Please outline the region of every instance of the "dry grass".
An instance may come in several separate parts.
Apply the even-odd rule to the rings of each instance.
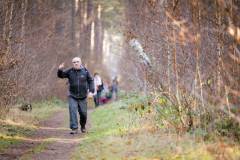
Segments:
[[[0,151],[7,149],[10,146],[25,140],[25,139],[35,131],[36,127],[37,124],[42,120],[47,118],[56,112],[63,109],[64,103],[60,101],[54,100],[52,101],[47,101],[35,103],[33,105],[33,110],[30,112],[22,111],[17,107],[12,107],[8,113],[6,114],[5,119],[0,121]]]
[[[178,134],[171,129],[167,124],[159,126],[154,122],[155,112],[135,112],[131,109],[130,111],[126,105],[131,105],[132,100],[123,100],[125,101],[116,102],[98,109],[91,113],[92,121],[92,127],[89,134],[87,135],[87,139],[82,142],[73,155],[71,159],[88,159],[93,160],[97,159],[102,160],[174,160],[182,159],[187,160],[230,160],[236,160],[240,159],[240,147],[238,144],[225,141],[205,141],[202,137],[187,133],[182,134]]]

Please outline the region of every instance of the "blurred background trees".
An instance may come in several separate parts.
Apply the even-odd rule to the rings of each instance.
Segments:
[[[126,0],[126,12],[127,21],[126,38],[127,42],[136,39],[140,42],[151,61],[151,67],[147,66],[143,63],[132,63],[131,69],[140,80],[137,87],[145,91],[144,86],[147,85],[147,90],[148,94],[159,94],[164,96],[170,101],[180,118],[182,130],[189,130],[199,128],[204,128],[204,130],[210,132],[224,123],[225,126],[231,126],[236,129],[234,134],[239,133],[240,95],[240,76],[239,51],[240,47],[239,40],[240,35],[239,21],[240,1],[234,0],[226,1],[228,0],[174,0],[170,1],[158,0]],[[125,55],[126,57],[135,56],[129,46]]]
[[[13,0],[0,0],[0,16],[1,20],[0,27],[0,34],[1,38],[0,42],[1,48],[0,55],[1,93],[0,98],[1,106],[6,106],[11,103],[15,103],[18,101],[28,101],[39,100],[54,96],[59,96],[62,98],[66,96],[66,84],[56,78],[56,69],[61,62],[66,62],[70,68],[71,60],[74,56],[78,56],[82,57],[84,65],[88,67],[92,73],[95,71],[102,72],[99,68],[103,68],[103,75],[110,78],[118,73],[111,68],[116,68],[116,64],[115,57],[109,54],[110,43],[112,44],[113,31],[119,32],[120,28],[114,29],[114,25],[118,26],[122,18],[123,5],[118,1],[111,2],[96,0],[40,0],[23,0],[19,1]],[[113,63],[115,67],[111,67],[109,63]],[[114,45],[119,45],[116,41]]]

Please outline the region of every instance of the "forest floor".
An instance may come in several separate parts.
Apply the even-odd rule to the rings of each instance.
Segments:
[[[170,159],[175,160],[179,159],[194,160],[216,160],[240,160],[240,148],[239,144],[232,142],[227,142],[223,139],[216,141],[205,141],[199,136],[188,134],[190,133],[179,134],[168,128],[160,126],[156,127],[156,121],[152,117],[152,112],[148,111],[144,113],[135,112],[131,107],[135,101],[134,97],[109,104],[89,111],[89,116],[87,128],[88,132],[84,134],[80,133],[74,135],[70,135],[68,125],[69,122],[68,111],[65,107],[55,111],[52,115],[45,120],[41,121],[28,136],[10,136],[11,138],[20,139],[20,142],[9,146],[9,148],[1,151],[0,160],[10,160],[14,159],[27,160],[31,159],[36,160],[44,159],[49,160],[66,160],[70,159],[75,160],[168,160]]]
[[[68,110],[62,109],[55,113],[48,119],[41,122],[36,126],[36,130],[34,132],[31,136],[23,138],[21,143],[16,144],[16,145],[11,147],[0,154],[0,160],[10,160],[14,159],[29,160],[31,159],[38,160],[44,159],[49,160],[65,160],[69,159],[76,146],[80,143],[84,136],[84,134],[80,133],[73,135],[69,134],[70,131],[68,127],[69,126],[68,121]]]

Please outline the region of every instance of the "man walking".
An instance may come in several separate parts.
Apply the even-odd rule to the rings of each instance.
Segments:
[[[78,131],[78,124],[77,111],[78,111],[80,116],[80,120],[81,132],[83,133],[87,132],[85,127],[87,119],[87,99],[88,91],[94,93],[94,83],[93,79],[91,75],[86,68],[82,66],[81,59],[78,57],[76,57],[72,59],[73,67],[64,71],[63,72],[64,64],[64,63],[60,64],[57,74],[59,78],[68,78],[69,86],[69,93],[68,100],[69,104],[70,124],[70,128],[73,130],[69,133],[72,134],[76,134]]]

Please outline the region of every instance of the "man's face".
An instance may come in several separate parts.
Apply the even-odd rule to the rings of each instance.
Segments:
[[[81,60],[79,59],[74,59],[72,60],[73,66],[73,68],[78,69],[80,69],[81,65]]]

